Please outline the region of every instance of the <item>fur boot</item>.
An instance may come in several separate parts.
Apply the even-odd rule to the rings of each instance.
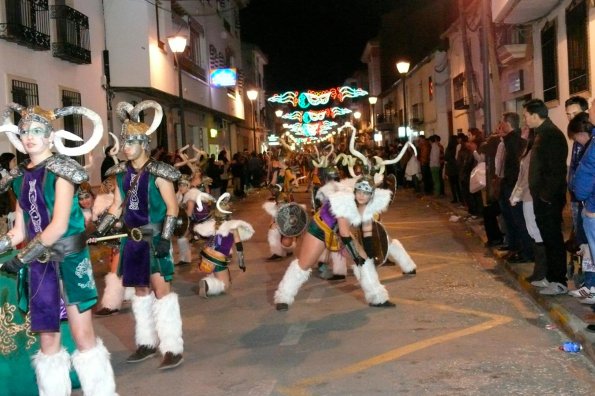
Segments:
[[[332,271],[334,275],[340,275],[347,276],[347,270],[346,259],[340,251],[338,252],[330,252],[330,261],[332,265]]]
[[[187,263],[191,263],[192,262],[190,245],[188,239],[185,237],[178,237],[177,240],[178,249],[179,253],[179,260]]]
[[[358,280],[363,291],[366,301],[370,304],[381,304],[387,301],[389,297],[386,288],[380,283],[378,275],[375,268],[373,259],[366,259],[365,263],[360,267],[354,264],[354,274]]]
[[[135,340],[137,346],[145,346],[153,348],[157,347],[158,343],[157,331],[153,314],[153,310],[155,298],[153,293],[146,296],[138,296],[134,295],[132,299],[132,309],[135,320]]]
[[[393,238],[388,248],[388,254],[390,259],[399,265],[403,273],[412,273],[417,268],[416,265],[399,240]]]
[[[281,241],[281,234],[277,228],[273,227],[274,228],[269,228],[268,232],[268,236],[267,236],[270,249],[271,255],[276,255],[282,257],[286,257],[286,252],[283,248]]]
[[[216,278],[213,273],[202,279],[207,284],[206,293],[209,297],[210,296],[220,295],[226,291],[226,287],[224,282]]]
[[[97,338],[95,347],[83,352],[77,350],[72,357],[72,363],[78,375],[84,395],[87,396],[113,396],[117,395],[113,371],[110,361],[110,356],[101,339]]]
[[[182,323],[177,293],[171,292],[160,299],[156,300],[153,307],[153,314],[155,319],[158,337],[159,337],[159,350],[164,355],[168,352],[178,355],[183,354]]]
[[[69,354],[65,349],[61,349],[57,354],[47,355],[40,351],[35,354],[33,358],[33,365],[35,369],[39,393],[40,396],[66,396],[71,394],[71,382],[69,374],[71,364]]]
[[[133,287],[125,287],[124,290],[124,301],[126,301],[131,302],[135,295],[135,288]]]
[[[280,283],[279,284],[274,296],[274,302],[278,304],[281,303],[290,305],[293,303],[299,289],[308,279],[311,273],[311,269],[303,270],[299,265],[298,259],[294,259],[288,267]]]
[[[106,308],[113,310],[117,310],[121,309],[122,304],[124,297],[124,289],[121,278],[117,276],[117,274],[112,272],[108,272],[105,277],[105,287],[103,295],[101,301],[101,307]]]

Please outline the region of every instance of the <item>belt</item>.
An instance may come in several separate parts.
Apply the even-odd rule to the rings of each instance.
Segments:
[[[50,250],[50,260],[59,262],[63,261],[64,257],[70,254],[79,252],[83,250],[86,246],[86,238],[85,233],[79,233],[63,238],[59,240],[53,244]]]

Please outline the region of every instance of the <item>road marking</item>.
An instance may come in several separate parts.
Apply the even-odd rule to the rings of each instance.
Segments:
[[[287,333],[280,343],[279,346],[287,346],[296,345],[299,341],[307,328],[307,323],[297,323],[299,324],[294,324],[290,326]]]
[[[322,286],[324,287],[318,287],[313,289],[309,294],[307,299],[306,300],[307,303],[316,303],[320,302],[326,291],[326,287]]]
[[[445,255],[437,254],[425,253],[409,250],[406,251],[411,255],[427,257],[441,259],[445,259],[451,261],[473,261],[469,256],[468,254],[464,254],[466,255],[462,257],[459,257],[451,255]]]
[[[455,339],[479,333],[510,322],[514,319],[507,316],[495,314],[469,309],[452,307],[445,305],[395,298],[394,301],[401,304],[420,305],[427,305],[435,309],[451,312],[473,315],[488,319],[485,322],[438,336],[422,340],[403,346],[355,363],[323,374],[310,377],[302,380],[291,386],[278,388],[278,391],[289,396],[308,396],[312,394],[307,389],[313,386],[334,381],[398,359],[403,356],[436,345],[449,342]]]

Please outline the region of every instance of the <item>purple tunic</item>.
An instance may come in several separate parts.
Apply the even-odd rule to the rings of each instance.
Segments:
[[[319,213],[320,217],[329,228],[332,229],[334,228],[337,222],[336,218],[331,211],[331,207],[330,202],[329,200],[325,201],[321,208],[319,209]]]

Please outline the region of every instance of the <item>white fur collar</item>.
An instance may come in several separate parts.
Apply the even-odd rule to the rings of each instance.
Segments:
[[[208,221],[196,224],[194,227],[194,231],[204,237],[208,237],[214,235],[215,233],[215,220],[213,219],[208,220]]]
[[[274,218],[277,214],[277,206],[276,202],[272,201],[266,201],[262,206],[262,207],[270,216]]]
[[[367,222],[374,219],[374,215],[386,211],[390,203],[391,193],[389,190],[376,188],[373,196],[366,206],[362,215],[361,216],[356,204],[353,192],[339,191],[330,195],[329,198],[331,205],[331,210],[334,215],[338,217],[347,218],[352,225],[357,226],[363,222]]]
[[[215,228],[216,224],[214,218],[207,221],[196,225],[195,224],[194,231],[205,237],[209,237],[215,235],[215,234],[225,236],[229,235],[230,232],[237,229],[241,241],[245,241],[251,238],[254,233],[253,227],[248,223],[242,220],[231,220],[223,222],[216,231]]]
[[[381,213],[387,210],[389,203],[390,205],[391,196],[392,192],[388,190],[384,189],[376,188],[373,195],[372,199],[367,205],[363,213],[362,218],[362,222],[366,222],[372,220],[375,214]]]

